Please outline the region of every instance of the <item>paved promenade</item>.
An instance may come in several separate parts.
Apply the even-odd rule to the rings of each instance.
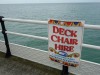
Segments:
[[[56,71],[58,72],[55,71],[54,73],[53,69],[48,68],[48,69],[45,67],[44,67],[41,65],[28,61],[26,61],[26,60],[14,57],[8,58],[4,58],[4,54],[0,53],[0,75],[61,75],[59,73],[61,72]]]

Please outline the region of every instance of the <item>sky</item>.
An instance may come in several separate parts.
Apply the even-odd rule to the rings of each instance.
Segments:
[[[0,0],[0,4],[11,4],[15,3],[13,4],[18,3],[71,3],[84,2],[100,2],[100,0]]]

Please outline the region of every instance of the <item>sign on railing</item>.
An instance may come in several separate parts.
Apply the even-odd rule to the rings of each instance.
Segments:
[[[48,25],[49,23],[48,29],[49,29],[48,33],[49,31],[48,35],[49,39],[49,47],[48,45],[49,49],[48,47],[50,55],[51,56],[49,56],[52,61],[58,62],[66,66],[73,66],[75,67],[79,65],[80,61],[82,46],[83,35],[83,31],[84,27],[82,26],[84,26],[84,22],[80,21],[65,21],[53,20],[49,20]]]

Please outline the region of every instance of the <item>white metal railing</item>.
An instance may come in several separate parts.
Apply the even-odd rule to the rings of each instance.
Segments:
[[[36,24],[47,25],[48,23],[48,21],[44,21],[34,20],[30,20],[18,19],[6,18],[1,19],[4,21],[7,21],[16,22],[25,23],[29,23]],[[100,25],[92,25],[86,24],[85,23],[84,28],[95,29],[100,29]]]
[[[17,35],[22,36],[33,38],[43,40],[48,40],[48,38],[46,37],[37,36],[26,34],[18,33],[14,32],[6,31],[6,33],[13,34]],[[83,47],[95,49],[100,50],[100,46],[91,45],[87,44],[82,44]]]
[[[29,23],[36,24],[40,24],[45,25],[43,24],[47,25],[49,23],[47,21],[43,21],[35,20],[30,20],[20,19],[16,19],[8,18],[4,18],[1,20],[6,21],[16,22],[25,23]]]
[[[48,38],[46,37],[37,36],[26,34],[18,33],[14,32],[6,31],[6,33],[13,34],[21,36],[29,37],[32,38],[44,40],[48,40]]]
[[[23,23],[29,23],[36,24],[47,25],[48,23],[48,21],[44,21],[34,20],[30,20],[18,19],[6,18],[2,18],[3,21],[18,22]],[[18,33],[14,32],[6,31],[6,33],[13,34],[21,36],[29,37],[32,38],[44,40],[48,40],[48,38],[46,37],[37,36],[26,34]],[[92,25],[86,24],[85,23],[84,28],[95,29],[99,29],[100,31],[100,25]],[[95,49],[100,50],[100,46],[98,46],[87,44],[82,44],[83,47]],[[0,32],[2,31],[1,29]]]

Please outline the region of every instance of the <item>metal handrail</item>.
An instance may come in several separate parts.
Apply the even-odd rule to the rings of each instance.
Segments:
[[[87,44],[82,44],[82,47],[90,48],[100,50],[100,46],[93,45]]]
[[[44,21],[36,20],[31,20],[19,19],[7,18],[2,18],[3,22],[4,21],[16,22],[25,23],[29,23],[36,24],[47,25],[48,23],[48,21]],[[85,23],[84,28],[95,29],[100,29],[100,25],[94,25],[86,24]]]
[[[44,21],[34,20],[30,20],[20,19],[6,18],[2,18],[3,21],[18,22],[23,23],[29,23],[36,24],[47,25],[48,23],[48,21]],[[48,38],[46,37],[44,37],[32,35],[19,33],[8,31],[6,31],[6,33],[13,34],[21,36],[29,37],[32,38],[44,40],[48,40]],[[93,29],[100,29],[100,25],[92,25],[86,24],[85,23],[84,28],[88,29],[86,28]],[[100,46],[98,46],[87,44],[82,44],[83,47],[95,49],[100,50]],[[1,30],[0,30],[1,33],[3,31]]]
[[[6,31],[6,33],[13,34],[21,36],[29,37],[32,38],[44,40],[48,40],[48,38],[46,37],[37,36],[26,34],[19,33],[8,31]]]
[[[27,23],[36,24],[47,25],[49,23],[47,21],[43,21],[35,20],[29,20],[25,19],[27,20],[23,19],[19,19],[7,18],[2,18],[3,21],[7,21],[14,22]]]
[[[46,37],[37,36],[26,34],[18,33],[14,32],[6,31],[6,33],[13,34],[17,35],[22,36],[33,38],[43,40],[48,40],[48,38]],[[98,46],[87,44],[82,44],[83,47],[95,49],[100,50],[100,46]]]
[[[7,33],[16,35],[23,36],[33,38],[42,40],[46,40],[47,42],[48,38],[46,37],[44,37],[32,35],[19,33],[8,31],[5,32]],[[87,44],[82,44],[82,47],[90,48],[100,50],[100,46],[98,46]],[[1,31],[1,30],[0,29],[0,31]]]

